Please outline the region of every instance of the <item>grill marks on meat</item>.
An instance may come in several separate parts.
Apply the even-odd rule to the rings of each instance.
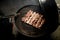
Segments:
[[[31,16],[33,11],[29,10],[31,11],[27,12],[27,13],[23,18],[22,16],[22,21],[27,22]]]
[[[22,21],[28,24],[34,26],[32,27],[38,28],[42,27],[43,23],[44,25],[45,19],[44,20],[43,15],[32,11],[33,10],[29,10],[24,16],[23,18],[22,16]]]

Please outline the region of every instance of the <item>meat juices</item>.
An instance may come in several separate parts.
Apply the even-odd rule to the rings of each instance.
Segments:
[[[44,25],[45,19],[44,20],[43,15],[32,11],[33,10],[30,10],[27,12],[28,13],[23,16],[25,17],[22,17],[22,21],[28,24],[34,26],[32,27],[38,28],[42,27],[43,23]]]

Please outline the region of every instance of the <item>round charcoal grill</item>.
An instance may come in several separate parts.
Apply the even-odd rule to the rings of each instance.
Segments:
[[[21,22],[21,18],[30,10],[31,10],[35,11],[33,12],[42,13],[42,16],[43,14],[41,11],[40,7],[35,5],[28,5],[30,6],[26,6],[22,8],[17,12],[20,13],[20,14],[16,20],[16,25],[18,28],[20,32],[21,33],[25,35],[33,37],[40,36],[45,33],[44,32],[42,29],[41,31],[42,27],[41,28],[41,29],[36,28],[31,25],[28,24],[23,22],[22,20]]]
[[[46,16],[46,13],[44,13],[44,11],[41,8],[40,6],[37,5],[28,5],[28,6],[25,6],[21,8],[17,13],[19,13],[19,15],[18,16],[16,16],[15,21],[17,22],[15,23],[20,33],[24,35],[29,37],[40,37],[40,36],[43,36],[47,34],[49,34],[54,31],[50,31],[51,28],[54,30],[56,29],[56,27],[53,29],[53,27],[51,26],[52,24],[50,24],[49,20],[50,21],[49,18]],[[46,21],[42,26],[40,29],[36,28],[31,25],[28,24],[26,23],[21,20],[23,16],[30,10],[34,11],[33,11],[43,15]],[[48,15],[49,16],[49,15]],[[52,22],[51,22],[52,23]],[[53,26],[54,26],[54,25]]]

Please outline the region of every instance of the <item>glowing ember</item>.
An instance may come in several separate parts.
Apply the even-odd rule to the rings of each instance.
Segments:
[[[44,25],[45,19],[44,20],[43,15],[32,11],[33,10],[29,10],[26,15],[25,13],[25,15],[26,16],[22,17],[22,21],[28,24],[34,26],[32,27],[38,28],[42,27],[43,23]]]

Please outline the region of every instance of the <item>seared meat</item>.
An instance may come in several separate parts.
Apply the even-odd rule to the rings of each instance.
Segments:
[[[45,19],[44,20],[43,15],[32,11],[33,10],[30,10],[27,12],[28,13],[23,16],[25,17],[22,17],[22,21],[28,24],[34,26],[32,27],[38,28],[42,27],[43,23],[44,25]]]

